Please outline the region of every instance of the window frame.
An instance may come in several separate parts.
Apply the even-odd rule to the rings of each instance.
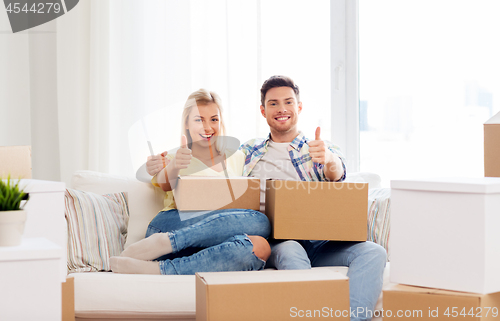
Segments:
[[[358,14],[359,0],[333,0],[330,5],[331,53],[331,118],[332,134],[331,141],[340,146],[346,159],[346,166],[349,173],[359,171],[360,148],[359,135],[359,34]]]

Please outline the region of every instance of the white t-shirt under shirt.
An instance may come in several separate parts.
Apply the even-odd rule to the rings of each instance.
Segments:
[[[257,162],[250,175],[261,179],[260,207],[260,211],[264,213],[265,209],[265,197],[266,179],[272,178],[273,179],[289,180],[300,181],[300,178],[291,161],[288,149],[291,143],[277,143],[269,140],[268,150],[261,160]]]

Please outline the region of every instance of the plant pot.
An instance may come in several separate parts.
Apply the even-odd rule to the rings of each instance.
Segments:
[[[25,210],[17,210],[15,211],[0,211],[0,246],[16,246],[21,244],[27,213]]]

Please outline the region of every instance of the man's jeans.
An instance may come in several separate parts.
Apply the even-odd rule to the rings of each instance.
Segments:
[[[312,267],[331,266],[345,266],[349,267],[347,275],[349,277],[350,299],[351,311],[364,311],[364,313],[351,313],[351,321],[370,320],[366,315],[366,309],[373,311],[382,288],[383,280],[383,273],[386,261],[386,252],[384,248],[372,242],[346,242],[324,241],[278,241],[274,240],[269,242],[272,250],[271,255],[267,262],[266,267],[274,267],[278,269],[308,269]]]
[[[253,244],[247,235],[257,235],[265,238],[269,236],[271,228],[268,218],[263,214],[257,211],[242,209],[227,209],[214,211],[185,220],[181,220],[177,210],[172,210],[161,212],[152,220],[148,227],[146,238],[155,233],[169,232],[173,253],[158,258],[161,273],[170,275],[175,274],[194,274],[197,272],[240,271],[258,270],[263,269],[265,262],[253,254]]]

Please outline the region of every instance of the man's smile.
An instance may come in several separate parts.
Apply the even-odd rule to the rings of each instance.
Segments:
[[[279,122],[285,122],[292,117],[288,116],[280,115],[282,116],[280,116],[273,118]]]

